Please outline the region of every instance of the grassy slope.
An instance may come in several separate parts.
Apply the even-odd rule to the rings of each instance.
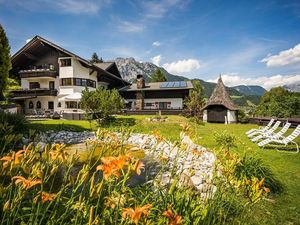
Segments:
[[[285,186],[285,190],[283,194],[270,196],[270,201],[266,201],[260,202],[258,206],[254,208],[251,218],[249,218],[249,223],[254,224],[300,224],[300,154],[294,154],[275,151],[277,150],[261,150],[246,137],[245,132],[256,125],[248,125],[234,124],[230,125],[218,124],[205,124],[204,126],[196,125],[197,142],[204,146],[212,149],[217,147],[214,141],[214,132],[225,130],[236,135],[239,139],[239,147],[232,150],[242,154],[246,152],[262,158],[265,164],[269,165],[275,175]],[[186,121],[186,118],[178,116],[169,116],[168,122],[163,123],[149,122],[144,119],[149,116],[119,116],[117,122],[106,128],[113,130],[117,129],[126,124],[136,132],[150,133],[155,130],[159,130],[162,135],[173,141],[178,140],[179,136],[180,128],[179,124]],[[94,122],[91,127],[87,121],[62,121],[48,120],[46,121],[37,121],[32,123],[32,128],[44,130],[54,130],[69,129],[77,131],[85,129],[96,129],[96,125]],[[297,142],[300,143],[300,137],[298,137]]]

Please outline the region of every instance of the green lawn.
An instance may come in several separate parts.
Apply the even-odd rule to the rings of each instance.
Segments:
[[[284,152],[279,152],[273,149],[262,150],[249,140],[245,134],[246,131],[257,126],[249,124],[245,125],[239,124],[226,125],[222,124],[214,124],[196,125],[195,123],[196,141],[201,145],[211,149],[217,148],[214,139],[214,133],[225,130],[237,136],[238,138],[238,147],[231,150],[241,154],[247,153],[263,159],[264,163],[270,167],[277,178],[281,181],[284,186],[284,192],[276,195],[270,195],[266,201],[261,201],[252,211],[251,218],[249,218],[249,224],[300,224],[300,154],[295,154]],[[116,130],[123,126],[127,126],[135,132],[150,133],[157,129],[165,138],[175,141],[179,139],[179,133],[181,129],[179,124],[188,121],[186,118],[179,116],[169,116],[167,122],[160,123],[156,122],[150,122],[146,120],[147,116],[119,116],[117,120],[106,128],[112,130]],[[45,121],[33,121],[31,124],[32,128],[44,131],[49,130],[71,130],[78,131],[87,129],[97,130],[96,124],[85,121],[48,120],[47,120]],[[296,141],[300,144],[300,136]]]

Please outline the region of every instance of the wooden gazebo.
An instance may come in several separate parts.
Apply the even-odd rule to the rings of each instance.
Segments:
[[[234,104],[229,95],[222,80],[221,75],[218,80],[217,84],[212,94],[209,99],[207,104],[202,108],[203,112],[203,121],[207,122],[224,123],[236,123],[238,120],[237,111],[238,113],[238,107]]]

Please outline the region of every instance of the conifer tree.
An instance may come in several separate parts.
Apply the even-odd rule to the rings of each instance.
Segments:
[[[99,60],[99,58],[96,52],[95,51],[92,55],[92,57],[90,61],[92,63],[102,63],[103,61],[102,56]]]
[[[4,30],[1,24],[0,25],[0,101],[3,101],[4,99],[3,91],[7,88],[7,84],[9,75],[9,72],[11,68],[10,49],[9,43]]]
[[[158,68],[152,76],[151,79],[152,82],[163,82],[167,81],[167,79],[164,73],[159,69]]]

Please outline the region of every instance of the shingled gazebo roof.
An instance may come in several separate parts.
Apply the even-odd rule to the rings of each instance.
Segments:
[[[209,99],[207,104],[204,106],[202,110],[203,110],[212,105],[222,105],[226,107],[227,109],[232,110],[238,110],[238,108],[233,102],[230,97],[230,96],[226,90],[226,88],[222,80],[221,75],[218,80],[217,84],[212,94]]]

